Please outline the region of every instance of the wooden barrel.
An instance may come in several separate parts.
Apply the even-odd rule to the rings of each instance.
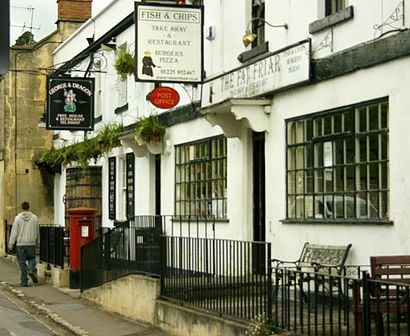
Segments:
[[[67,210],[73,208],[83,207],[96,209],[96,230],[100,229],[102,221],[102,171],[101,167],[90,167],[86,168],[70,168],[66,170],[66,183],[65,206],[66,218],[68,218]]]

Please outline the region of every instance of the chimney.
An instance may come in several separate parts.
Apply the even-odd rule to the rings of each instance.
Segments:
[[[90,18],[92,14],[92,0],[57,0],[58,8],[58,18],[57,23],[61,21],[84,22]]]

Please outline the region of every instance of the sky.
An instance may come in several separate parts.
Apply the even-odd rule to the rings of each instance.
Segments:
[[[57,0],[10,0],[10,44],[13,45],[15,41],[23,32],[28,31],[32,27],[31,31],[34,36],[34,40],[38,41],[52,32],[56,29],[57,11]],[[92,9],[93,7],[93,16],[97,13],[112,1],[110,0],[93,0]]]

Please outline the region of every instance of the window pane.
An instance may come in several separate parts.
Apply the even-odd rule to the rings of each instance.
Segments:
[[[304,141],[304,125],[303,121],[298,121],[296,124],[296,142],[299,143],[303,143]]]
[[[314,120],[314,137],[318,137],[323,135],[322,130],[322,118],[318,118]]]
[[[293,146],[292,148],[288,148],[288,169],[290,170],[294,170],[296,167],[296,150]]]
[[[342,116],[341,114],[337,114],[333,117],[334,119],[334,133],[341,133],[342,131]]]
[[[367,160],[367,141],[366,137],[361,137],[356,141],[358,141],[359,151],[359,162],[366,162]]]
[[[315,192],[323,192],[323,169],[316,169],[315,172]]]
[[[367,190],[367,165],[363,164],[363,165],[358,166],[358,176],[359,186],[358,190]]]
[[[344,121],[344,132],[351,132],[353,130],[352,123],[352,112],[350,111],[343,113]]]
[[[344,212],[345,203],[344,196],[342,195],[335,195],[334,198],[334,218],[344,218],[345,216],[345,210]]]
[[[311,141],[313,136],[313,123],[312,119],[308,119],[307,121],[306,119],[306,141]]]
[[[358,217],[361,218],[367,217],[368,212],[367,207],[367,193],[363,192],[360,193],[359,192],[356,198],[356,209]]]
[[[389,200],[389,193],[387,192],[381,192],[380,195],[381,212],[381,216],[380,217],[384,218],[388,218],[389,216],[389,206],[388,208]]]
[[[315,196],[315,218],[321,219],[319,218],[324,218],[324,210],[323,195],[319,195],[321,196]]]
[[[287,123],[288,129],[288,144],[290,145],[295,144],[296,140],[295,123],[293,122],[289,122]]]
[[[388,138],[387,134],[382,134],[381,137],[381,159],[384,160],[388,159]]]
[[[296,191],[295,182],[295,172],[289,172],[288,175],[288,193],[290,194],[294,194]]]
[[[369,112],[369,117],[368,115],[369,121],[369,131],[376,130],[380,129],[379,128],[379,105],[377,104],[373,105],[371,105],[368,110]]]
[[[369,190],[372,190],[379,189],[379,164],[370,164],[369,167]]]
[[[388,187],[388,167],[387,163],[382,163],[381,166],[381,184],[380,188],[386,190]]]
[[[344,172],[345,168],[343,167],[338,167],[334,169],[335,173],[335,178],[334,176],[335,182],[335,191],[344,191]]]
[[[305,199],[305,218],[313,218],[313,196],[306,196]]]
[[[314,145],[314,166],[317,167],[323,167],[323,143],[319,143]]]
[[[330,116],[326,116],[324,119],[324,135],[328,135],[332,134],[332,117]]]
[[[303,171],[297,171],[296,178],[297,178],[296,189],[296,193],[301,194],[304,192],[304,185],[303,181],[304,181]]]
[[[385,102],[384,102],[380,104],[381,116],[381,129],[387,129],[388,127],[388,104]]]
[[[303,146],[298,146],[296,149],[296,169],[303,169],[304,167],[304,163],[303,165],[304,160],[303,151]]]
[[[338,165],[344,164],[344,141],[342,140],[338,140],[334,141],[334,150],[335,164]]]
[[[293,196],[289,196],[288,199],[288,215],[287,213],[288,218],[295,218],[295,197]]]
[[[325,192],[333,192],[333,169],[331,168],[325,168],[324,172],[325,182]]]
[[[370,201],[368,205],[368,213],[370,218],[378,218],[379,216],[379,193],[377,192],[372,192],[374,193],[369,193],[369,199]]]
[[[307,170],[305,173],[305,179],[306,193],[313,193],[314,191],[314,183],[313,170]]]
[[[345,140],[346,152],[346,163],[350,164],[355,163],[355,142],[354,138],[350,138]]]
[[[313,146],[309,145],[308,144],[305,148],[305,159],[306,165],[305,163],[305,168],[312,168],[313,166]]]
[[[348,191],[352,191],[356,190],[355,185],[355,167],[353,166],[347,166],[345,170],[346,176],[346,190]]]
[[[379,136],[375,134],[373,134],[368,137],[369,141],[369,159],[370,161],[374,161],[379,160]]]
[[[366,113],[367,115],[366,111],[367,112],[365,107],[363,107],[357,109],[359,118],[358,123],[358,128],[357,128],[359,132],[365,132],[367,129],[366,120],[367,122]]]

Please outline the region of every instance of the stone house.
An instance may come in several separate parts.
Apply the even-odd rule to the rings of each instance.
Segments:
[[[53,177],[37,167],[35,162],[39,159],[41,152],[52,144],[53,133],[46,130],[41,124],[46,104],[46,77],[53,69],[53,51],[82,24],[91,17],[92,0],[77,1],[65,0],[57,0],[58,12],[57,29],[41,40],[32,44],[10,48],[10,72],[0,77],[0,244],[0,255],[5,254],[5,230],[7,225],[11,225],[15,215],[20,211],[20,203],[25,200],[30,202],[32,211],[38,215],[41,224],[53,224],[54,220]]]

